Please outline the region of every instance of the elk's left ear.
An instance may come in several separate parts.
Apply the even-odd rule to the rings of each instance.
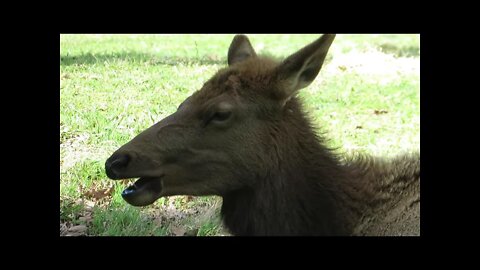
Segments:
[[[312,83],[318,74],[326,57],[328,51],[335,37],[335,34],[325,34],[315,41],[300,50],[287,58],[277,67],[275,71],[277,78],[282,85],[278,88],[282,89],[283,93],[278,93],[280,98],[286,102],[299,90],[306,87]]]
[[[236,35],[232,41],[228,51],[228,64],[229,66],[236,63],[243,61],[248,58],[251,57],[256,56],[256,54],[247,36],[245,35]]]

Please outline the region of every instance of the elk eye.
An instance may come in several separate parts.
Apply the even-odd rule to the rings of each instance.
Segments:
[[[213,123],[221,126],[225,126],[225,125],[233,116],[233,105],[229,102],[223,101],[217,104],[216,104],[214,108],[210,108],[207,120],[205,124],[208,125],[209,123]]]
[[[221,122],[225,121],[229,119],[232,113],[230,112],[232,111],[218,111],[212,116],[211,121]]]

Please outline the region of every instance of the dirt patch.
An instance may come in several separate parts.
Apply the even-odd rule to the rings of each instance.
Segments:
[[[63,212],[61,208],[60,223],[60,236],[84,236],[88,235],[88,227],[92,221],[92,217],[93,209],[95,202],[79,199],[75,201],[70,201],[67,199],[61,199],[60,204],[65,206]],[[64,211],[67,209],[71,211],[68,212]],[[70,210],[75,208],[80,210]]]

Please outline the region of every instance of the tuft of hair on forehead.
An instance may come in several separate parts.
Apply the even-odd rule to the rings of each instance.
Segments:
[[[236,70],[243,76],[247,78],[254,78],[259,76],[261,77],[267,75],[271,75],[273,71],[278,65],[280,62],[270,57],[264,56],[258,56],[256,57],[252,57],[245,60],[241,62],[231,66],[229,69]]]
[[[268,96],[272,95],[271,91],[274,84],[274,72],[279,63],[279,61],[269,57],[261,56],[255,56],[247,59],[243,61],[224,68],[218,71],[211,79],[206,82],[204,86],[199,92],[199,98],[205,99],[214,97],[228,91],[235,91],[235,93],[241,96],[257,96],[259,95]]]

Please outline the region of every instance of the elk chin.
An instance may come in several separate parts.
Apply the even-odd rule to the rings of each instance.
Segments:
[[[121,194],[123,199],[128,203],[134,206],[146,206],[154,203],[157,199],[161,197],[162,187],[163,185],[161,177],[155,178],[146,177],[142,177],[137,180],[134,184],[126,188]]]

